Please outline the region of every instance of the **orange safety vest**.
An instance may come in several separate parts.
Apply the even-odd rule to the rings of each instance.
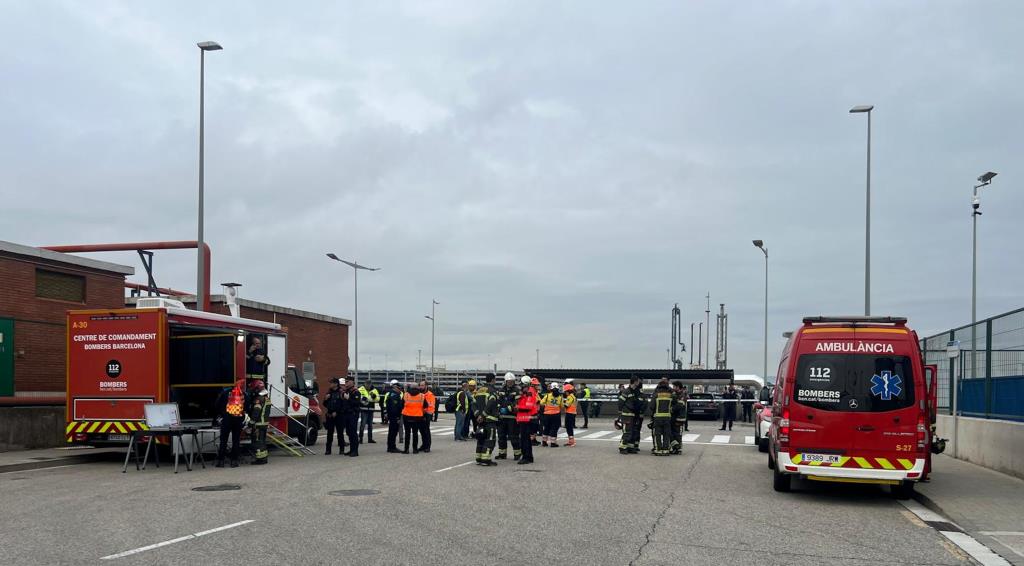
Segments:
[[[561,401],[558,397],[557,399],[554,394],[549,392],[542,398],[541,403],[543,407],[543,414],[548,415],[555,415],[560,414],[561,409],[560,405]]]
[[[424,394],[414,394],[406,393],[404,397],[404,405],[402,411],[402,416],[415,417],[424,417]]]
[[[244,411],[244,397],[239,387],[235,386],[229,393],[226,408],[227,413],[232,416],[241,417]]]
[[[436,397],[432,391],[428,390],[425,394],[423,394],[428,404],[426,412],[432,415],[436,409]]]
[[[577,414],[577,400],[576,395],[570,394],[564,397],[563,404],[565,406],[567,414]]]

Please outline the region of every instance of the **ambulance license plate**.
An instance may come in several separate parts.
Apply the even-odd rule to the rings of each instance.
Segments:
[[[130,435],[115,434],[111,434],[107,436],[109,441],[126,441],[130,440]]]
[[[825,454],[812,454],[804,454],[802,458],[805,462],[811,463],[812,462],[816,463],[829,464],[837,463],[841,460],[839,455]]]

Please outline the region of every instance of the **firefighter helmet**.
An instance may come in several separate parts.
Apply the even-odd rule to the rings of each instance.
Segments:
[[[622,419],[616,418],[613,423],[616,430],[623,430],[623,424],[621,420]]]

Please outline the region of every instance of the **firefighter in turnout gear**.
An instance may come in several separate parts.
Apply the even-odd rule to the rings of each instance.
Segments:
[[[270,403],[269,402],[269,392],[262,386],[262,382],[257,382],[261,384],[258,393],[254,397],[252,405],[249,412],[249,416],[253,423],[253,431],[252,444],[254,452],[254,465],[262,465],[268,462],[267,436],[269,423],[268,419]]]
[[[495,447],[499,417],[497,398],[486,385],[477,387],[473,397],[473,420],[478,423],[476,461],[477,465],[492,466],[497,464],[490,458]]]
[[[619,450],[620,454],[634,454],[638,453],[641,426],[643,422],[643,414],[646,407],[641,381],[638,376],[632,375],[629,386],[622,389],[619,396],[618,403],[620,418],[623,428],[623,433],[620,441]]]
[[[686,388],[681,381],[676,381],[672,383],[673,390],[674,404],[672,410],[671,433],[671,443],[670,454],[681,454],[682,436],[682,432],[684,429],[688,430],[687,423],[687,393]]]
[[[520,390],[516,382],[517,378],[513,373],[509,372],[504,375],[504,386],[496,395],[499,417],[497,428],[498,454],[495,459],[502,460],[507,458],[507,449],[510,441],[512,446],[514,459],[519,460],[522,455],[519,426],[516,419],[516,410]]]
[[[231,446],[230,457],[231,467],[238,467],[240,435],[244,424],[246,402],[245,393],[245,380],[238,380],[233,387],[225,389],[220,395],[217,401],[217,411],[220,417],[220,429],[219,446],[216,467],[223,467],[227,450],[227,444],[229,436],[231,437]]]
[[[667,382],[659,384],[656,388],[649,408],[649,412],[652,420],[651,425],[653,433],[653,448],[652,453],[657,456],[666,456],[670,454],[671,440],[672,411],[675,404],[675,398]]]

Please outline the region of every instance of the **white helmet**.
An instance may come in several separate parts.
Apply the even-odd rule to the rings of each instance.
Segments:
[[[565,383],[570,384],[574,382],[573,378],[567,378],[565,381]]]
[[[531,383],[531,378],[525,375],[520,378],[520,382],[524,385],[530,385]]]
[[[514,381],[516,377],[514,373],[512,372],[507,372],[504,376],[505,381]]]

